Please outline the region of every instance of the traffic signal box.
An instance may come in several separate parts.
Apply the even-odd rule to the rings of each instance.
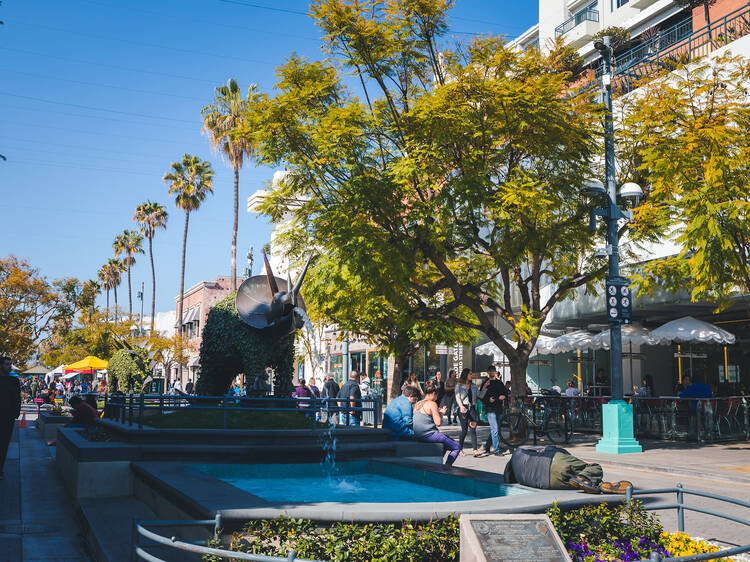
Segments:
[[[606,280],[606,306],[608,321],[611,323],[619,323],[630,324],[632,317],[632,296],[630,288],[630,280],[624,277],[613,277]]]

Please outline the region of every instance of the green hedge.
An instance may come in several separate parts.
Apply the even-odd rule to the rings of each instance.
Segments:
[[[321,528],[309,520],[286,518],[250,521],[241,532],[234,533],[231,539],[229,551],[262,554],[274,556],[287,556],[290,550],[294,550],[299,558],[344,561],[407,561],[416,562],[457,561],[459,557],[459,532],[458,517],[450,517],[430,522],[418,523],[407,520],[400,525],[377,523],[336,523],[328,527]],[[206,555],[203,560],[220,561],[220,558]],[[222,548],[219,541],[208,541],[211,546]]]

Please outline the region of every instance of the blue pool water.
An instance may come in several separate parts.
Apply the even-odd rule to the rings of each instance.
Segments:
[[[417,468],[373,461],[355,461],[336,464],[336,474],[329,475],[319,464],[263,464],[247,465],[225,464],[190,464],[196,469],[270,502],[287,503],[353,502],[370,503],[441,502],[468,500],[508,495],[527,492],[521,489],[464,477],[428,471]]]

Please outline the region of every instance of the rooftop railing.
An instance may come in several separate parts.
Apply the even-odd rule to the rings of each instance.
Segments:
[[[586,9],[575,14],[570,18],[564,22],[555,29],[555,36],[560,37],[578,25],[586,21],[599,22],[599,14],[598,10],[592,9]]]

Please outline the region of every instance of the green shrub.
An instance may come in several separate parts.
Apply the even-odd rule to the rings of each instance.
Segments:
[[[241,532],[234,533],[230,542],[229,551],[260,554],[274,556],[287,556],[291,549],[301,558],[351,562],[364,561],[408,560],[415,562],[457,561],[459,556],[459,519],[450,515],[448,518],[422,523],[405,520],[400,525],[379,523],[335,523],[328,527],[319,527],[310,520],[287,518],[250,521]],[[210,546],[219,547],[218,541],[209,541]],[[204,556],[204,560],[220,560],[216,557]]]

